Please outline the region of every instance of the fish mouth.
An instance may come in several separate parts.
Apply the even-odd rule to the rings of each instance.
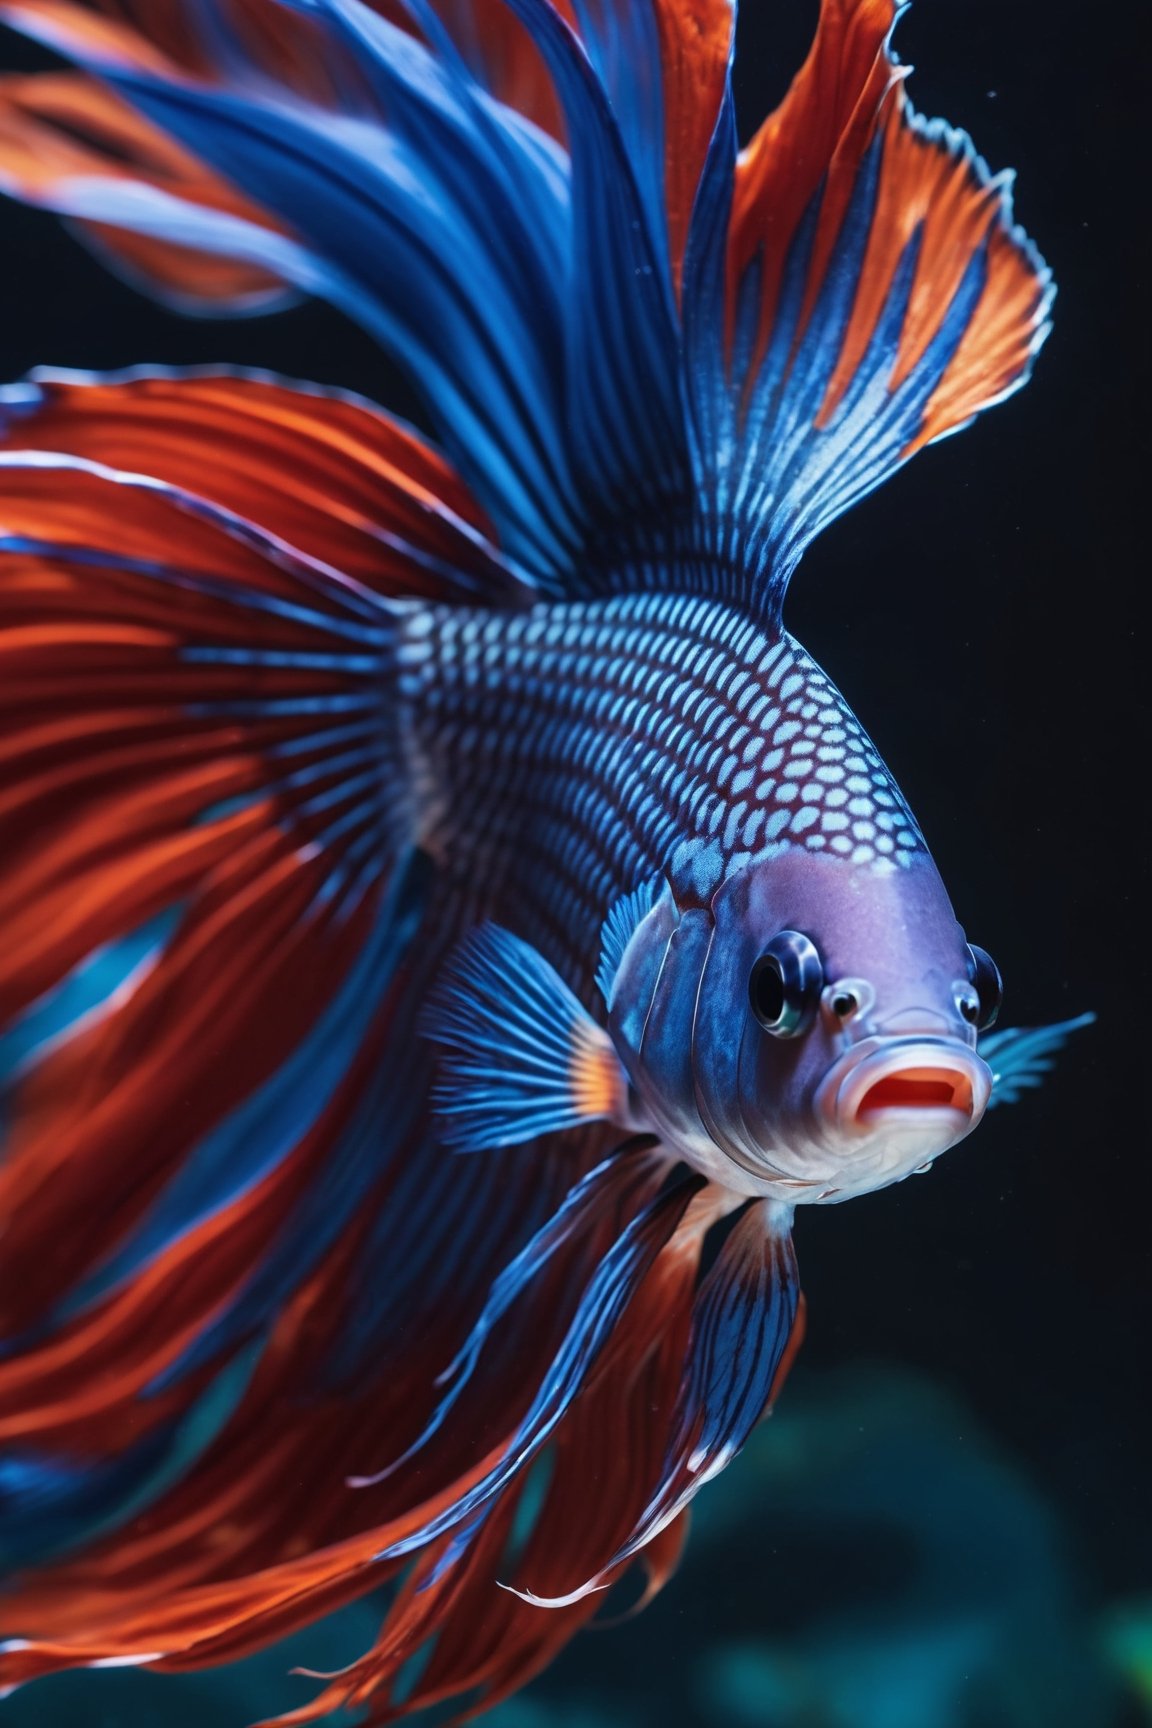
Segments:
[[[872,1140],[879,1136],[917,1142],[924,1153],[943,1150],[972,1129],[984,1113],[991,1089],[992,1073],[975,1052],[957,1040],[919,1037],[872,1037],[851,1048],[832,1065],[816,1092],[816,1107],[824,1122],[842,1137]]]
[[[973,1090],[971,1076],[965,1072],[934,1067],[903,1070],[872,1082],[855,1108],[857,1119],[868,1125],[893,1110],[922,1109],[958,1110],[968,1117],[973,1111]]]

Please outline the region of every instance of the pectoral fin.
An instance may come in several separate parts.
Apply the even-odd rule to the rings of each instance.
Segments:
[[[1054,1058],[1073,1032],[1092,1024],[1097,1016],[1089,1012],[1069,1020],[1040,1028],[1012,1028],[992,1033],[979,1040],[979,1054],[993,1071],[993,1084],[988,1107],[1017,1101],[1024,1090],[1038,1087],[1054,1065]]]
[[[432,1099],[446,1143],[458,1151],[478,1151],[516,1144],[590,1121],[607,1119],[628,1126],[626,1077],[613,1044],[551,965],[533,947],[500,926],[488,923],[475,930],[454,953],[429,1001],[422,1029],[445,1049]]]

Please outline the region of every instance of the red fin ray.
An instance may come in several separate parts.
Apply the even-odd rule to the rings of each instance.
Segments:
[[[491,525],[446,459],[415,431],[352,394],[235,371],[174,372],[147,368],[107,379],[45,370],[14,390],[7,439],[9,445],[84,458],[121,472],[146,474],[182,491],[202,496],[251,523],[273,523],[285,542],[380,594],[446,597],[473,591],[487,599],[516,598],[519,582],[493,548]]]
[[[262,226],[276,227],[274,220],[127,106],[122,100],[79,73],[48,73],[0,78],[0,188],[31,203],[71,214],[70,181],[93,175],[124,181],[144,180],[175,197]],[[257,265],[195,250],[126,230],[77,220],[77,229],[120,273],[179,310],[227,313],[276,310],[295,299],[297,292]]]
[[[410,843],[388,807],[364,810],[357,780],[400,786],[400,763],[389,758],[383,663],[391,617],[382,592],[518,594],[476,508],[442,459],[412,433],[350,398],[222,377],[153,377],[98,383],[57,379],[8,395],[8,433],[27,448],[0,458],[1,709],[16,720],[0,749],[0,829],[7,863],[0,889],[8,937],[0,963],[0,1006],[13,1026],[94,955],[165,911],[175,918],[155,952],[98,1009],[38,1040],[11,1085],[0,1201],[5,1220],[4,1325],[17,1347],[0,1363],[0,1427],[11,1442],[49,1454],[78,1446],[94,1461],[173,1421],[200,1395],[213,1348],[226,1357],[292,1293],[288,1252],[304,1204],[338,1179],[338,1149],[378,1072],[389,1036],[388,967],[349,1026],[354,1046],[332,1045],[333,1093],[314,1125],[281,1142],[292,1093],[251,1110],[289,1068],[371,948],[391,872]],[[250,1179],[213,1177],[180,1223],[175,1200],[206,1143],[233,1119],[272,1135],[263,1166],[253,1140]],[[372,877],[352,901],[330,893],[342,859],[371,835]],[[372,1163],[339,1177],[345,1187],[327,1229],[379,1173]],[[154,478],[138,483],[114,463],[151,454]],[[139,1234],[169,1188],[167,1234]],[[254,524],[287,515],[301,546]],[[245,440],[244,458],[226,463],[229,426]],[[195,1370],[156,1386],[191,1351]],[[378,668],[378,691],[362,701],[368,669]]]
[[[777,315],[789,248],[812,209],[816,218],[797,329],[801,339],[837,245],[866,156],[875,145],[881,152],[879,182],[850,315],[836,337],[840,355],[826,387],[815,425],[827,424],[865,357],[909,241],[919,234],[915,274],[888,384],[894,393],[913,373],[946,319],[968,264],[984,248],[987,258],[985,282],[972,315],[901,456],[954,428],[1022,382],[1045,332],[1050,293],[1048,274],[1012,219],[1006,176],[992,177],[963,133],[937,122],[925,123],[910,106],[903,84],[908,72],[890,54],[890,35],[902,8],[898,0],[824,0],[814,48],[785,101],[763,125],[738,162],[729,243],[729,325],[735,320],[737,296],[755,259],[760,270],[758,323],[746,389],[752,388]]]

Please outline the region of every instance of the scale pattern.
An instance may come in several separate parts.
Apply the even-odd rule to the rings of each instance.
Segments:
[[[914,818],[875,747],[831,680],[787,632],[770,631],[741,608],[701,597],[641,595],[567,604],[546,602],[515,613],[446,607],[412,609],[396,655],[418,803],[424,811],[420,844],[463,883],[498,881],[518,923],[586,986],[601,923],[612,902],[658,871],[666,873],[682,903],[703,903],[730,872],[790,845],[832,851],[858,863],[904,867],[925,844]]]

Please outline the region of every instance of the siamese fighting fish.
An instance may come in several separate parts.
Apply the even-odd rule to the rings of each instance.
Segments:
[[[691,1498],[736,1455],[779,1391],[803,1324],[790,1227],[797,1207],[838,1205],[922,1170],[1042,1076],[1072,1025],[991,1032],[1002,993],[996,963],[962,928],[916,818],[846,698],[783,624],[787,584],[813,536],[915,455],[1021,385],[1048,330],[1051,277],[966,135],[914,111],[891,42],[898,0],[824,0],[811,53],[782,103],[741,146],[733,110],[731,0],[2,0],[0,22],[39,44],[47,69],[0,80],[0,189],[53,212],[132,285],[187,313],[258,316],[310,295],[360,326],[419,392],[420,430],[351,391],[229,368],[34,373],[0,392],[0,1022],[4,1155],[0,1168],[0,1686],[76,1665],[186,1669],[231,1660],[383,1587],[378,1640],[290,1716],[301,1723],[344,1705],[382,1723],[437,1702],[483,1708],[539,1671],[630,1570],[651,1596],[676,1566]]]

